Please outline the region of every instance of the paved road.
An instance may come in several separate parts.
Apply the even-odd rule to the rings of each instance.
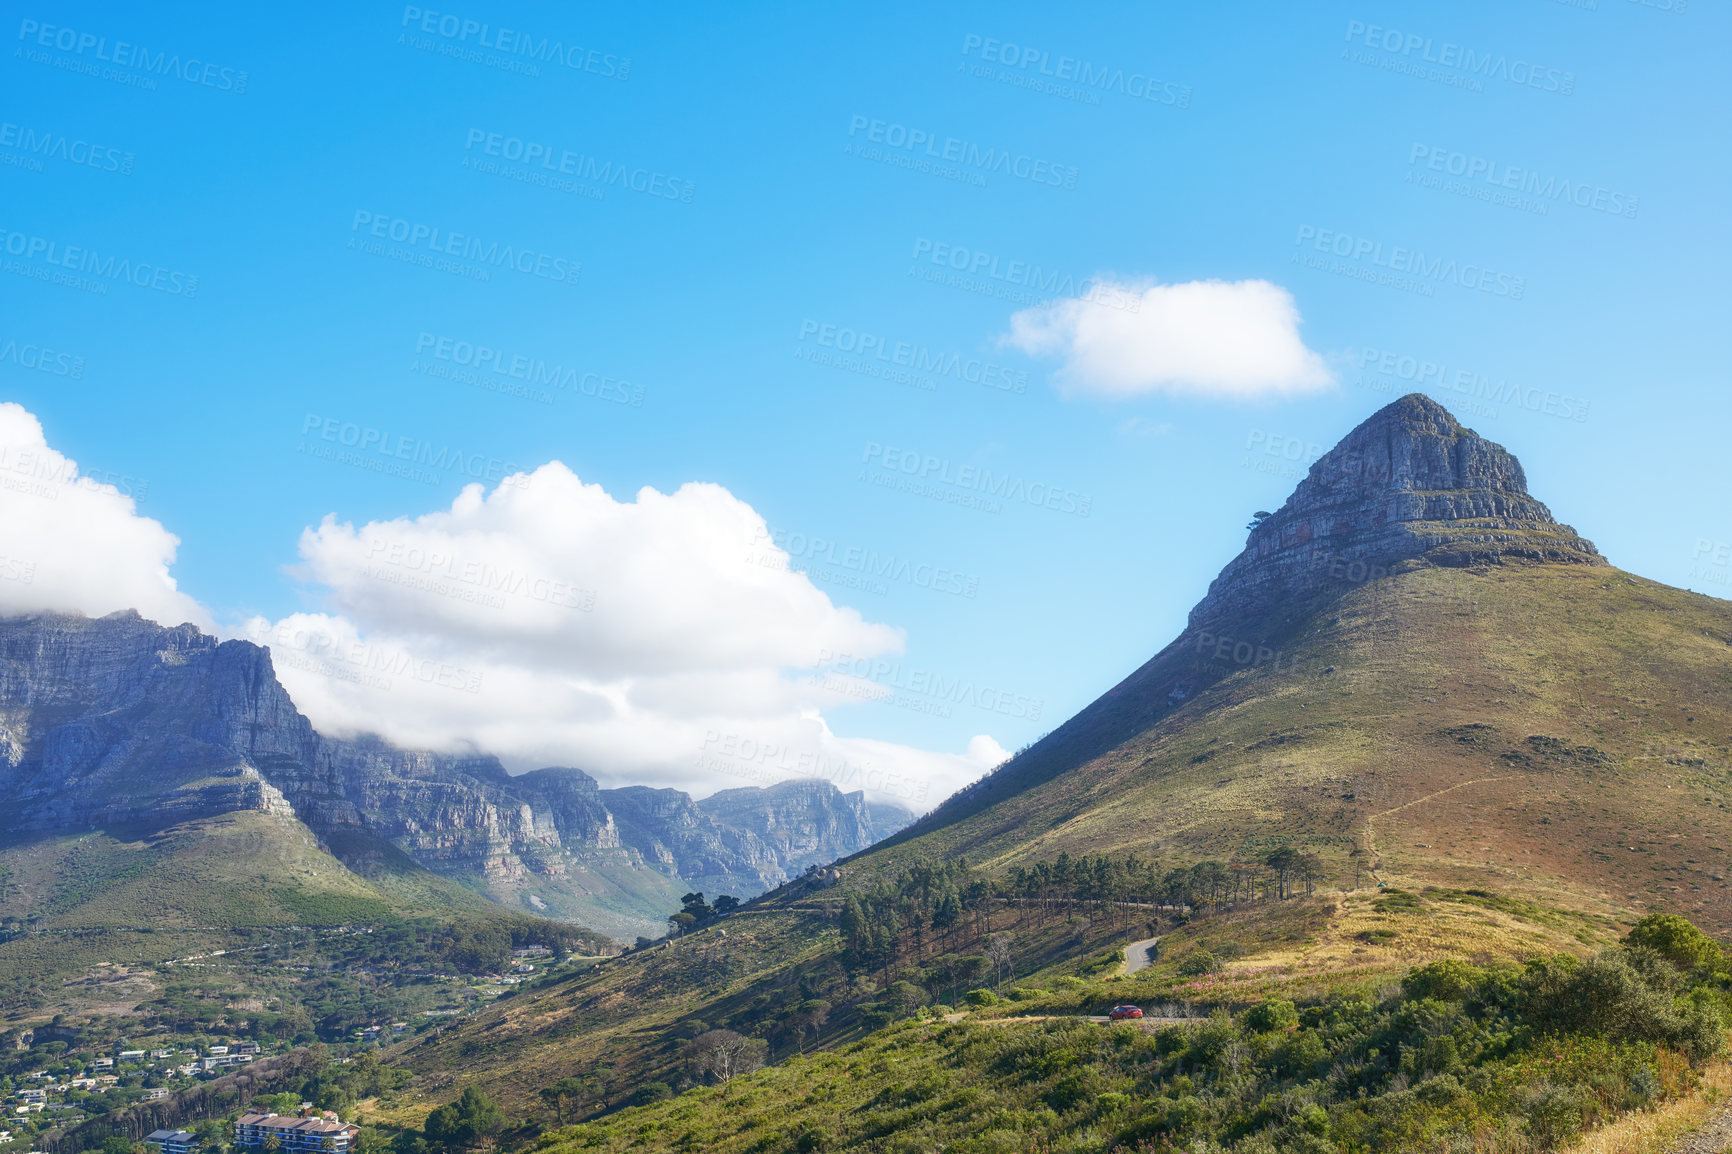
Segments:
[[[1158,936],[1129,944],[1124,948],[1125,974],[1133,974],[1151,965],[1151,953],[1159,940]]]

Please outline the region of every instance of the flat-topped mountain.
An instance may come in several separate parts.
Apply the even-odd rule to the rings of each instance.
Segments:
[[[423,867],[519,909],[574,917],[619,937],[658,931],[687,888],[755,895],[815,865],[857,851],[909,821],[821,780],[733,790],[698,803],[677,790],[604,790],[582,770],[555,766],[512,777],[494,757],[399,749],[377,739],[338,740],[317,733],[274,677],[269,651],[246,641],[219,641],[186,624],[166,629],[127,611],[99,619],[47,614],[0,620],[0,835],[10,842],[95,827],[163,827],[234,812],[256,812],[301,822],[339,856],[364,869],[387,843]]]

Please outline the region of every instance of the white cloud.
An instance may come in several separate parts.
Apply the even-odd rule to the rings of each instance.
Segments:
[[[486,750],[518,769],[550,764],[576,764],[610,784],[665,784],[697,793],[814,774],[924,810],[1002,760],[1006,753],[989,737],[976,737],[965,754],[945,754],[834,733],[822,713],[861,700],[811,675],[827,652],[872,656],[902,651],[903,633],[834,604],[773,545],[762,517],[719,485],[693,483],[667,495],[647,487],[623,503],[555,461],[487,492],[472,484],[444,511],[357,526],[329,517],[301,538],[302,574],[322,587],[330,611],[248,623],[245,635],[270,646],[279,676],[300,708],[326,733],[375,732],[399,745]]]
[[[1303,393],[1329,387],[1334,378],[1321,357],[1306,347],[1299,333],[1300,317],[1290,292],[1264,280],[1229,282],[1211,280],[1164,285],[1144,280],[1101,285],[1115,297],[1138,301],[1137,309],[1106,308],[1086,300],[1069,300],[1016,312],[1003,342],[1033,356],[1058,356],[1064,360],[1057,376],[1066,391],[1120,398],[1156,392],[1239,400]]]
[[[13,614],[47,611],[84,613],[93,617],[128,608],[167,626],[190,622],[209,629],[210,617],[194,599],[179,591],[169,572],[180,540],[154,519],[137,515],[134,499],[114,486],[80,474],[77,463],[49,447],[39,420],[17,403],[0,403],[0,584],[0,613]]]

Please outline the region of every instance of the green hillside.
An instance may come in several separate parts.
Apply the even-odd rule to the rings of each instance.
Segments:
[[[1495,986],[1536,958],[1593,958],[1645,914],[1679,911],[1716,934],[1732,922],[1723,875],[1732,770],[1732,606],[1601,567],[1511,563],[1471,570],[1420,565],[1244,628],[1281,659],[1234,664],[1189,639],[1169,648],[1112,694],[908,833],[845,862],[839,887],[789,886],[695,937],[520,996],[400,1053],[423,1097],[391,1115],[402,1124],[470,1084],[486,1089],[518,1116],[556,1120],[539,1090],[575,1075],[587,1088],[563,1109],[605,1118],[560,1140],[556,1149],[1017,1149],[1107,1150],[1113,1142],[1163,1142],[1187,1131],[1147,1121],[1216,1076],[1191,1035],[1087,1042],[1074,1018],[1125,1001],[1184,1004],[1192,1015],[1233,1014],[1232,1037],[1260,1062],[1283,1043],[1243,1035],[1246,1008],[1272,998],[1292,1001],[1335,1065],[1418,1046],[1393,1024],[1419,1012],[1523,1040],[1478,1053],[1479,1079],[1412,1114],[1345,1116],[1289,1063],[1262,1068],[1242,1107],[1209,1106],[1194,1135],[1236,1146],[1269,1129],[1265,1098],[1312,1102],[1329,1115],[1329,1148],[1418,1147],[1471,1124],[1528,1135],[1536,1024],[1518,1017],[1486,1027],[1483,1008],[1415,1009],[1388,1000],[1415,968],[1450,959],[1489,968]],[[1621,1115],[1637,1098],[1581,1089],[1597,1077],[1648,1088],[1665,1061],[1653,1040],[1578,1054],[1582,1081],[1558,1133]],[[693,1066],[692,1038],[717,1027],[761,1040],[772,1069],[726,1089]],[[1016,994],[960,1023],[889,1026],[1012,974]],[[1118,974],[1124,945],[1159,933],[1163,960],[1133,977]],[[663,1104],[614,1114],[644,1084],[691,1089]],[[1682,1102],[1704,1069],[1683,1060],[1662,1097]],[[1278,849],[1306,856],[1308,874],[1284,880],[1267,864]],[[980,1031],[1026,1031],[1012,1058]],[[1696,1003],[1717,1007],[1726,983],[1702,977]],[[1092,1069],[1072,1090],[1056,1090],[1065,1062]],[[987,1027],[981,1019],[1008,1015],[1059,1020]],[[996,939],[1009,956],[1004,972],[983,964]],[[1357,997],[1353,1032],[1331,1007]],[[865,943],[853,929],[851,903],[868,912]],[[1075,1118],[1052,1094],[1092,1103]],[[1405,1072],[1408,1085],[1441,1072],[1424,1066]]]
[[[0,1011],[10,1025],[29,1025],[59,1014],[74,1022],[126,1014],[141,1029],[155,1016],[264,1031],[287,1040],[321,1036],[317,1023],[345,1004],[358,1024],[440,1003],[428,990],[414,990],[409,969],[419,967],[456,976],[467,970],[502,967],[511,945],[543,940],[593,952],[603,942],[583,929],[511,913],[457,884],[415,866],[399,852],[358,832],[327,848],[293,817],[247,810],[155,830],[110,829],[17,842],[0,849]],[[173,995],[189,973],[198,977],[198,1008]],[[275,1007],[254,1019],[229,1011],[236,1004]],[[303,976],[309,964],[330,975],[321,983],[308,983]],[[355,860],[362,873],[349,869],[331,850]]]

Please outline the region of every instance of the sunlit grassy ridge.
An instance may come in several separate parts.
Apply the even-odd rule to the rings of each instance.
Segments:
[[[1300,619],[1267,625],[1284,663],[1225,669],[1189,645],[1164,655],[1138,675],[1145,696],[1169,684],[1209,683],[1142,731],[1040,783],[945,824],[931,823],[857,859],[866,872],[883,861],[939,852],[1002,866],[1068,852],[1140,851],[1201,858],[1253,858],[1282,841],[1304,842],[1325,855],[1343,885],[1355,880],[1354,849],[1362,850],[1364,874],[1393,884],[1517,890],[1546,904],[1615,914],[1674,909],[1716,928],[1732,927],[1724,857],[1732,840],[1732,605],[1604,568],[1510,565],[1483,571],[1421,568],[1355,588]],[[1038,779],[1099,726],[1086,711],[1072,725],[1083,737],[1061,730],[1004,771],[1012,789],[1020,775]]]
[[[1732,925],[1724,868],[1732,825],[1732,605],[1599,567],[1513,564],[1478,570],[1412,567],[1241,629],[1280,658],[1235,665],[1188,641],[1174,646],[979,788],[899,837],[843,863],[843,884],[827,891],[793,886],[768,898],[763,912],[721,923],[744,947],[725,991],[703,977],[657,984],[625,967],[529,995],[525,1005],[451,1028],[435,1051],[403,1054],[433,1103],[473,1081],[533,1111],[536,1087],[608,1064],[606,1087],[578,1113],[617,1110],[636,1082],[693,1083],[681,1049],[693,1022],[768,1037],[772,1058],[805,1072],[751,1075],[766,1095],[760,1112],[702,1084],[644,1115],[649,1132],[604,1123],[580,1136],[599,1148],[898,1149],[905,1128],[854,1129],[846,1111],[903,1112],[916,1150],[1003,1130],[984,1150],[1036,1139],[1088,1151],[1110,1141],[1164,1141],[1180,1130],[1131,1134],[1119,1110],[1143,1118],[1152,1099],[1184,1097],[1152,1082],[1088,1091],[1107,1102],[1073,1117],[1030,1084],[998,1096],[996,1059],[972,1068],[970,1030],[1036,1030],[1057,1051],[1075,1050],[1076,1025],[990,1024],[1005,1019],[1102,1013],[1119,1000],[1236,1012],[1270,998],[1319,1009],[1351,997],[1382,1007],[1404,974],[1442,959],[1495,967],[1550,956],[1592,957],[1648,912],[1681,911],[1716,933]],[[1003,904],[992,930],[1010,933],[1018,994],[974,1009],[973,1026],[905,1025],[875,1036],[856,1009],[951,999],[933,951],[980,952],[987,935],[954,947],[902,944],[892,963],[852,964],[837,921],[847,901],[926,863],[968,859],[1001,883],[1016,869],[1068,855],[1139,855],[1143,860],[1258,864],[1283,845],[1315,850],[1325,865],[1314,895],[1174,918],[1172,911],[1104,912],[1081,902],[1053,925]],[[1582,1088],[1675,1059],[1589,1048],[1572,1050],[1581,1093],[1570,1108],[1584,1121],[1616,1115],[1623,1090]],[[1316,1138],[1339,1150],[1419,1143],[1469,1119],[1449,1103],[1408,1130],[1344,1118]],[[1532,1142],[1527,1110],[1539,1068],[1469,1093],[1497,1141]],[[956,1104],[953,1131],[932,1101],[877,1100],[888,1067],[908,1086],[918,1077],[968,1082],[982,1099]],[[832,1052],[801,1059],[778,1031],[795,1007],[820,997],[835,1008],[811,1047]],[[1117,975],[1120,949],[1154,927],[1165,932],[1157,965],[1131,978]],[[571,1026],[568,1044],[535,1022],[611,997],[611,1022]],[[1207,1140],[1250,1140],[1213,1113]],[[1260,1093],[1305,1097],[1304,1079]]]

